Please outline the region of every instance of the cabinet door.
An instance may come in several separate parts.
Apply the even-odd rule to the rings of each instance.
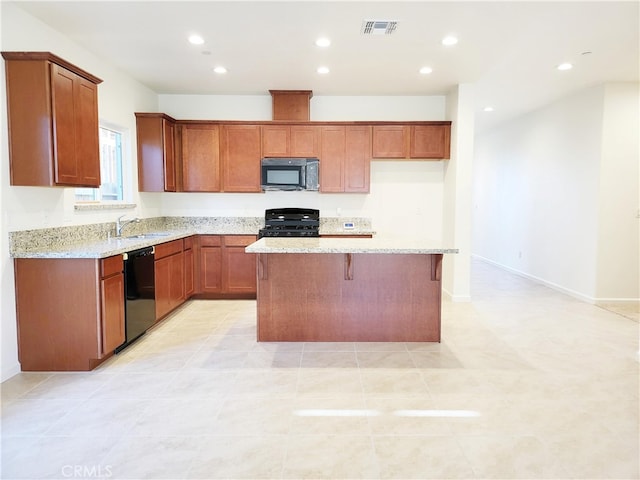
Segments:
[[[222,170],[223,174],[222,189],[226,192],[260,192],[260,173],[261,147],[261,127],[257,125],[224,125],[222,129]]]
[[[450,125],[427,125],[425,126],[411,126],[410,154],[410,158],[427,158],[442,159],[449,158],[450,154]]]
[[[183,303],[185,296],[184,258],[183,252],[170,256],[170,306],[172,311],[174,309]]]
[[[218,293],[222,292],[222,246],[202,246],[200,249],[200,293]]]
[[[184,290],[185,300],[191,297],[195,293],[194,274],[194,252],[191,248],[184,251]]]
[[[346,138],[346,131],[344,126],[326,126],[321,128],[320,184],[320,192],[344,192],[344,170]]]
[[[100,186],[100,171],[97,106],[97,86],[65,68],[52,64],[51,69],[52,97],[52,111],[54,126],[54,163],[55,183],[62,185],[68,185],[96,187]]]
[[[171,255],[155,261],[155,290],[156,312],[156,320],[159,320],[171,311]]]
[[[101,350],[103,355],[111,352],[125,341],[125,318],[124,295],[124,275],[120,273],[101,280],[101,308],[102,346]]]
[[[179,252],[155,261],[155,287],[156,309],[156,320],[160,319],[177,307],[184,301],[184,260],[183,253]]]
[[[136,129],[138,164],[138,186],[140,192],[152,192],[177,191],[175,154],[175,139],[176,129],[174,121],[163,118],[163,114],[136,114]]]
[[[245,253],[245,247],[256,240],[256,236],[248,236],[241,235],[237,236],[224,236],[223,265],[222,264],[223,279],[223,292],[233,294],[255,294],[257,290],[256,287],[256,259],[255,254]]]
[[[190,124],[182,126],[182,168],[183,190],[189,192],[219,192],[221,187],[220,176],[219,145],[219,127],[215,125],[201,124]]]
[[[397,125],[383,126],[373,126],[372,158],[407,158],[407,147],[409,132],[407,126]]]
[[[290,157],[319,157],[319,127],[313,126],[290,126]]]
[[[175,124],[166,119],[162,119],[163,135],[163,153],[164,191],[176,192],[176,174],[175,151]]]
[[[344,170],[344,192],[351,193],[365,193],[369,192],[370,186],[370,176],[371,128],[367,126],[348,126],[346,129],[346,154]]]
[[[262,155],[265,157],[285,157],[289,156],[290,148],[290,127],[285,125],[264,125],[262,131]]]
[[[99,129],[98,112],[97,85],[81,77],[78,77],[77,87],[76,108],[76,154],[79,158],[82,173],[81,184],[99,187],[101,183],[101,178],[100,174],[101,170],[99,146]]]

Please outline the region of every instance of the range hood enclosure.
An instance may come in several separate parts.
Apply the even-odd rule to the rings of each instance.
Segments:
[[[310,100],[314,94],[309,90],[269,90],[272,97],[272,121],[295,121],[306,122],[310,121]]]

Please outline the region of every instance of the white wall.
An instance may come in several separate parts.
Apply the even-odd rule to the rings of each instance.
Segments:
[[[593,302],[598,300],[599,254],[606,250],[609,257],[601,257],[606,264],[615,259],[615,275],[608,274],[607,296],[611,298],[638,298],[638,260],[637,221],[634,226],[627,215],[621,224],[620,215],[611,215],[618,207],[632,215],[638,207],[637,86],[634,96],[627,88],[617,92],[605,103],[606,86],[597,86],[574,94],[478,136],[474,159],[473,253],[497,264],[532,277],[575,296]],[[619,241],[614,254],[602,242],[614,235],[635,229],[635,238]],[[617,188],[625,189],[626,194],[615,200],[610,193]],[[624,148],[615,147],[620,137],[626,139]],[[610,164],[611,156],[617,159],[615,167]],[[622,113],[621,105],[633,105]],[[606,103],[610,112],[604,115]]]
[[[460,249],[458,255],[445,255],[443,262],[443,291],[455,301],[471,301],[470,282],[471,233],[470,219],[471,215],[471,192],[474,144],[474,128],[475,124],[474,109],[475,103],[474,86],[470,84],[460,84],[447,95],[447,118],[452,121],[451,150],[451,159],[444,167],[443,232],[444,246]]]
[[[74,190],[69,188],[17,187],[9,185],[8,135],[6,125],[6,87],[4,73],[0,81],[0,205],[2,228],[0,239],[0,253],[2,273],[0,279],[0,311],[1,379],[6,379],[18,371],[13,266],[8,251],[8,231],[67,225],[74,225],[113,221],[122,211],[90,212],[74,212]],[[105,63],[64,36],[13,5],[1,2],[1,49],[5,51],[50,51],[105,80],[98,88],[100,119],[128,130],[130,134],[126,156],[125,176],[133,185],[137,185],[137,170],[135,166],[135,122],[134,111],[149,111],[157,108],[157,97],[155,93]],[[137,188],[131,190],[131,200],[139,205],[135,211],[128,211],[143,217],[151,217],[159,214],[159,202],[152,197],[138,198]]]
[[[163,214],[192,216],[205,215],[239,215],[262,216],[266,208],[296,206],[320,209],[322,216],[370,217],[377,234],[389,236],[414,235],[439,240],[442,236],[443,162],[389,161],[377,160],[372,162],[370,194],[323,194],[308,192],[268,192],[263,194],[167,194],[162,196]],[[312,121],[405,120],[443,120],[445,116],[445,96],[421,97],[313,96],[311,100],[310,115]],[[271,96],[267,94],[262,96],[235,96],[159,95],[159,110],[177,119],[246,120],[271,120]]]
[[[598,231],[597,249],[598,253],[596,295],[597,301],[636,299],[640,298],[639,272],[640,268],[640,190],[640,93],[640,84],[610,84],[605,86],[604,99],[602,155],[600,169]]]

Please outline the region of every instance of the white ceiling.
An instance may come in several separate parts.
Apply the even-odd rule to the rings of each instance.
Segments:
[[[481,129],[552,101],[575,90],[609,81],[639,81],[639,2],[534,2],[316,1],[81,1],[17,1],[17,5],[161,94],[267,94],[269,89],[313,90],[314,95],[442,95],[461,82],[476,84],[477,127]],[[360,32],[363,20],[398,20],[396,32],[391,35],[363,36]],[[190,33],[198,33],[206,39],[204,45],[194,46],[186,42]],[[460,40],[455,47],[443,47],[440,39],[454,33]],[[331,46],[323,50],[313,44],[319,35],[331,38]],[[567,60],[575,65],[571,71],[561,72],[554,68]],[[223,64],[229,71],[223,75],[214,74],[212,68]],[[420,75],[417,70],[426,64],[434,70],[430,75]],[[317,75],[316,68],[322,65],[330,68],[329,75]],[[492,113],[481,112],[486,104],[496,108]]]

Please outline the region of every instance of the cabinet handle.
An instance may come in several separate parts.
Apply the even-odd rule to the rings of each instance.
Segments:
[[[353,280],[353,263],[352,254],[350,253],[346,253],[345,256],[345,280]]]

